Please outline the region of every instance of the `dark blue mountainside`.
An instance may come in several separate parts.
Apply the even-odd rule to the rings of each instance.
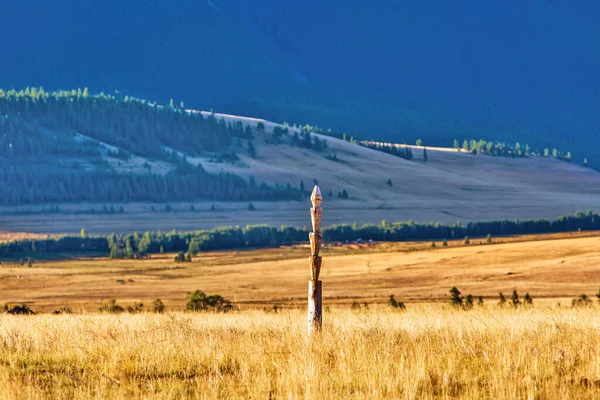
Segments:
[[[6,89],[40,85],[49,90],[88,86],[92,92],[122,93],[164,102],[172,98],[191,107],[329,127],[368,138],[413,142],[419,136],[429,145],[451,145],[454,138],[478,138],[526,142],[533,146],[570,149],[579,163],[587,156],[595,167],[599,165],[600,99],[600,23],[600,3],[589,1],[572,2],[555,0],[508,1],[499,2],[428,0],[417,2],[339,0],[305,1],[257,0],[127,1],[23,0],[3,3],[1,31],[3,60],[0,64],[0,87]]]

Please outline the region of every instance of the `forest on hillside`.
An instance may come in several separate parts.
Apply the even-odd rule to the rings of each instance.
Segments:
[[[210,156],[219,160],[235,158],[232,148],[252,148],[253,128],[240,122],[228,123],[211,115],[206,117],[199,113],[186,113],[183,104],[162,106],[148,101],[126,96],[122,98],[106,94],[91,95],[87,89],[67,91],[47,92],[40,88],[29,88],[17,92],[0,90],[0,191],[3,195],[0,203],[6,205],[59,202],[102,201],[154,201],[208,199],[213,200],[294,200],[299,198],[301,192],[290,184],[283,186],[257,182],[253,179],[247,180],[229,173],[210,174],[199,164],[191,164],[183,153],[192,156]],[[174,168],[164,174],[148,172],[139,175],[116,170],[106,161],[107,156],[124,162],[133,156],[170,163]]]

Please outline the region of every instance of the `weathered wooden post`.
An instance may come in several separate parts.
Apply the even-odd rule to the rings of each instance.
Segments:
[[[320,226],[322,218],[322,208],[320,207],[322,200],[322,195],[319,187],[315,185],[311,196],[311,200],[313,207],[310,209],[313,232],[309,232],[309,236],[311,247],[311,255],[309,259],[310,271],[310,279],[308,283],[308,333],[321,330],[322,324],[322,282],[318,279],[322,263],[322,257],[318,256],[322,243],[322,234],[320,230]]]

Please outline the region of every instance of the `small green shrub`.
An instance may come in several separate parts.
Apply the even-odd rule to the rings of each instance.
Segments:
[[[53,314],[55,315],[66,314],[71,314],[73,313],[71,309],[72,308],[66,307],[61,307],[60,309],[53,311],[52,315]]]
[[[405,303],[395,300],[394,295],[390,295],[389,301],[388,303],[391,307],[403,310],[406,309]]]
[[[127,311],[130,313],[141,313],[144,311],[144,307],[143,303],[135,303],[132,305],[127,307]]]
[[[100,313],[120,313],[124,311],[124,308],[119,305],[116,303],[116,299],[110,299],[99,308]]]
[[[500,292],[499,295],[499,303],[497,303],[501,306],[504,306],[506,303],[506,299],[502,292]]]
[[[213,295],[207,296],[203,291],[199,290],[195,290],[195,291],[187,294],[188,300],[186,304],[186,309],[190,311],[211,311],[226,312],[231,311],[233,307],[230,302],[219,295]]]
[[[152,304],[152,311],[155,313],[163,313],[165,309],[165,306],[161,299],[155,299]]]
[[[576,298],[572,300],[572,307],[591,307],[592,305],[592,300],[585,294],[581,294]]]
[[[463,298],[461,297],[461,293],[456,287],[452,287],[449,291],[451,295],[451,299],[450,302],[452,306],[457,307],[461,307],[463,304]]]
[[[7,305],[5,305],[6,312],[7,314],[16,315],[32,315],[36,314],[30,307],[25,304],[21,304],[23,305],[16,305],[12,307],[7,307]]]
[[[473,296],[470,294],[466,296],[464,304],[464,308],[467,309],[472,309],[473,307],[474,302],[473,301]]]
[[[512,306],[516,308],[520,305],[521,305],[521,300],[520,302],[518,294],[516,290],[513,290],[513,292],[511,298],[511,302]]]

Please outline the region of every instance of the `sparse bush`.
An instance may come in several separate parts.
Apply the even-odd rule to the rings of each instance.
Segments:
[[[484,303],[483,297],[482,296],[478,296],[478,300],[477,302],[478,306],[483,307]]]
[[[592,300],[585,294],[581,294],[576,298],[572,300],[572,307],[588,307],[592,306]]]
[[[152,311],[155,313],[163,313],[165,309],[165,306],[161,299],[157,298],[159,299],[155,299],[152,304]]]
[[[466,245],[470,244],[470,240],[468,236],[467,235],[464,239],[464,244]]]
[[[516,308],[520,305],[521,305],[518,294],[516,290],[513,290],[513,292],[511,298],[511,302],[512,306]]]
[[[7,314],[18,315],[32,315],[36,314],[30,307],[25,304],[21,304],[23,305],[16,305],[12,307],[8,307],[8,305],[5,305],[5,309]]]
[[[435,248],[436,246],[435,242],[432,242],[431,244],[431,248]]]
[[[443,247],[447,247],[448,245],[448,243],[446,239],[443,239],[442,244]]]
[[[255,206],[251,203],[249,203],[248,206],[248,211],[254,211],[256,210]]]
[[[461,293],[456,287],[452,287],[449,291],[451,295],[451,298],[450,302],[452,306],[456,307],[460,307],[463,303],[463,298],[459,295],[461,295]]]
[[[71,314],[73,313],[71,309],[72,308],[66,307],[61,307],[60,309],[53,311],[52,315],[53,314],[55,315],[66,314]]]
[[[403,310],[407,308],[403,302],[397,302],[399,301],[395,300],[394,295],[390,295],[389,301],[388,303],[391,307],[396,308]]]
[[[499,303],[497,303],[501,306],[504,306],[506,303],[506,299],[502,292],[500,292],[499,295]]]
[[[524,296],[523,304],[528,306],[532,306],[533,304],[533,300],[529,293],[525,293],[527,294]]]
[[[124,311],[124,308],[119,305],[116,303],[116,299],[110,299],[99,308],[100,313],[120,313]]]
[[[464,304],[464,308],[467,309],[472,309],[474,304],[473,300],[473,296],[470,294],[466,296]]]
[[[221,312],[225,312],[229,311],[233,309],[233,307],[229,301],[225,300],[222,296],[218,295],[213,295],[207,296],[202,290],[197,290],[193,292],[187,294],[188,300],[186,304],[186,309],[190,311],[204,311],[211,310]]]
[[[143,303],[135,303],[132,305],[127,307],[127,311],[130,313],[140,313],[144,311],[144,307]]]
[[[486,243],[490,244],[491,242],[492,244],[492,238],[491,234],[488,234],[486,238]]]
[[[185,257],[185,253],[183,251],[179,251],[181,252],[178,252],[174,259],[175,262],[181,263],[186,261]]]
[[[262,131],[266,130],[265,129],[265,125],[263,121],[258,121],[257,124],[257,130]]]
[[[27,265],[30,269],[31,268],[33,264],[31,258],[32,257],[27,257]]]

